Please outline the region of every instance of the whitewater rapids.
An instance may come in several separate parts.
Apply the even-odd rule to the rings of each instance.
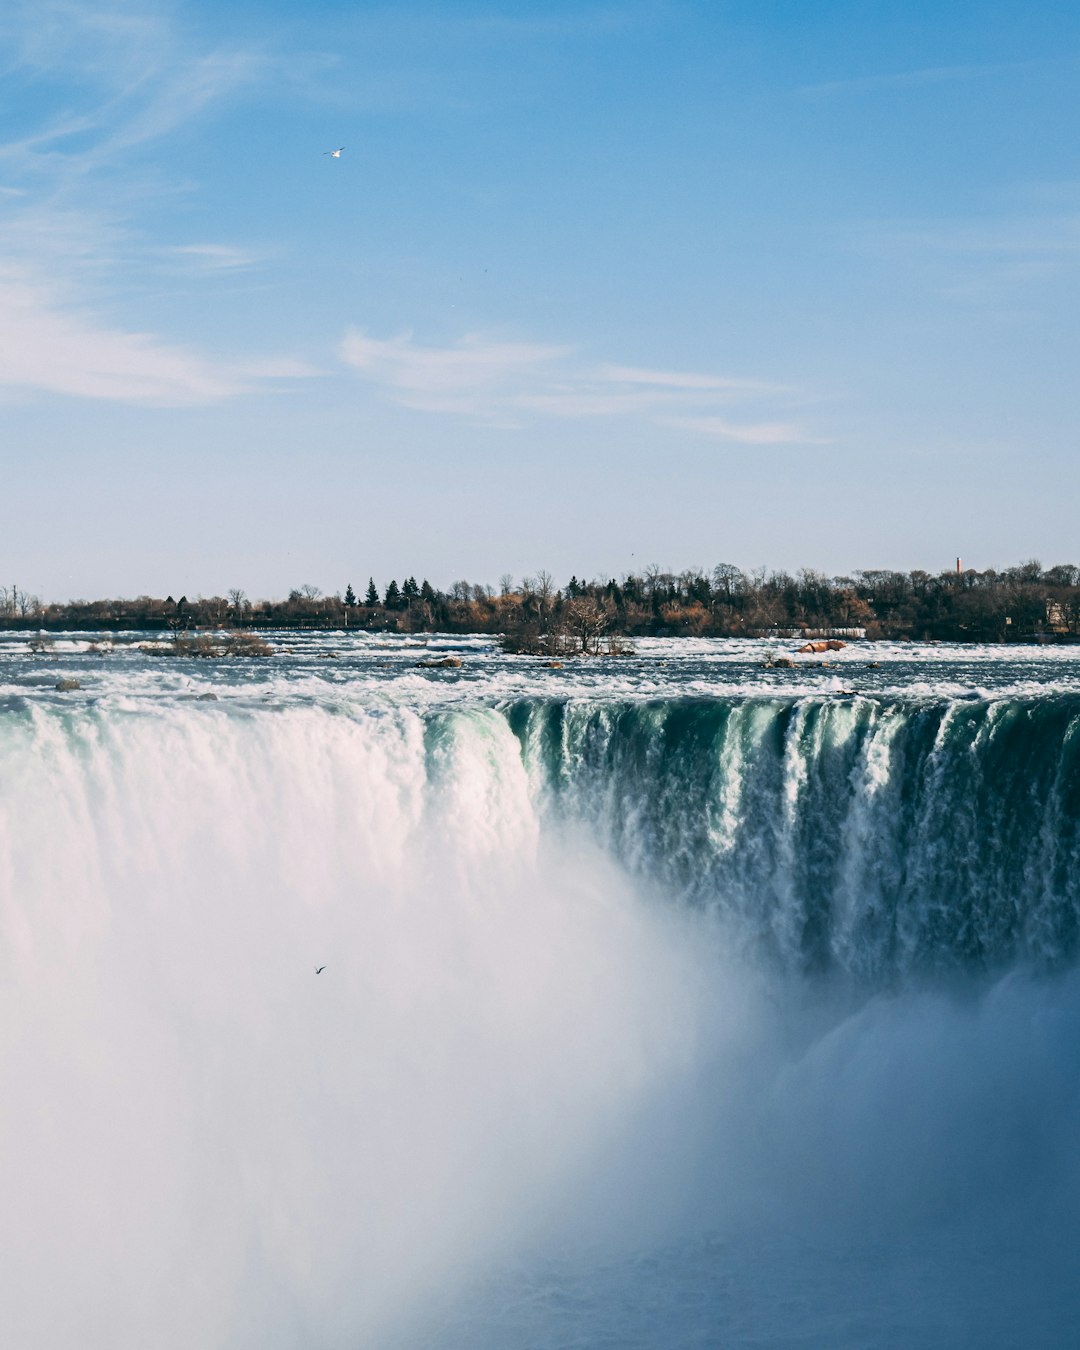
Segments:
[[[749,644],[663,644],[622,665],[550,672],[465,643],[462,673],[418,673],[414,647],[325,637],[263,665],[171,663],[119,638],[106,650],[75,634],[43,652],[8,638],[0,649],[0,1299],[5,1342],[25,1350],[338,1347],[553,1347],[1073,1345],[1080,1314],[1073,1250],[1080,1218],[1080,975],[1080,692],[1072,656],[865,649],[836,670],[763,673]]]

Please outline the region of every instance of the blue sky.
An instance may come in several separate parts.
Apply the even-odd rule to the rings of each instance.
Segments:
[[[50,599],[140,592],[280,594],[305,581],[333,590],[415,572],[438,584],[536,572],[606,576],[645,566],[912,567],[1078,561],[1077,315],[1080,298],[1080,8],[1072,4],[695,2],[376,5],[265,0],[216,5],[9,0],[0,14],[0,560],[3,578]]]

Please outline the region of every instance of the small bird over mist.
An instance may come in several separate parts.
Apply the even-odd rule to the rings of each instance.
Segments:
[[[322,971],[326,969],[326,965],[322,965],[315,968],[315,972],[318,976]]]
[[[342,154],[344,147],[340,147],[329,151],[322,152],[324,156],[328,155],[334,158],[340,158]]]

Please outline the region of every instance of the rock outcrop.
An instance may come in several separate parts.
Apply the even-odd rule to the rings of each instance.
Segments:
[[[837,651],[845,648],[847,644],[843,640],[835,639],[809,641],[796,650],[801,654],[822,653],[828,651]]]
[[[417,663],[418,668],[429,669],[444,669],[457,668],[462,666],[462,661],[459,657],[451,655],[447,655],[440,658],[425,660]]]

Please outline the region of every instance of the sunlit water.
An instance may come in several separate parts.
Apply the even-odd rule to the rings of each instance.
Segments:
[[[30,1350],[310,1347],[1073,1346],[1080,1321],[1075,1245],[1080,1208],[1080,649],[859,644],[782,669],[762,663],[795,643],[639,640],[634,656],[563,663],[505,657],[485,638],[404,639],[342,634],[272,634],[272,658],[198,661],[143,651],[139,634],[0,635],[0,1311],[4,1343]],[[461,667],[423,670],[417,663],[451,651]]]

